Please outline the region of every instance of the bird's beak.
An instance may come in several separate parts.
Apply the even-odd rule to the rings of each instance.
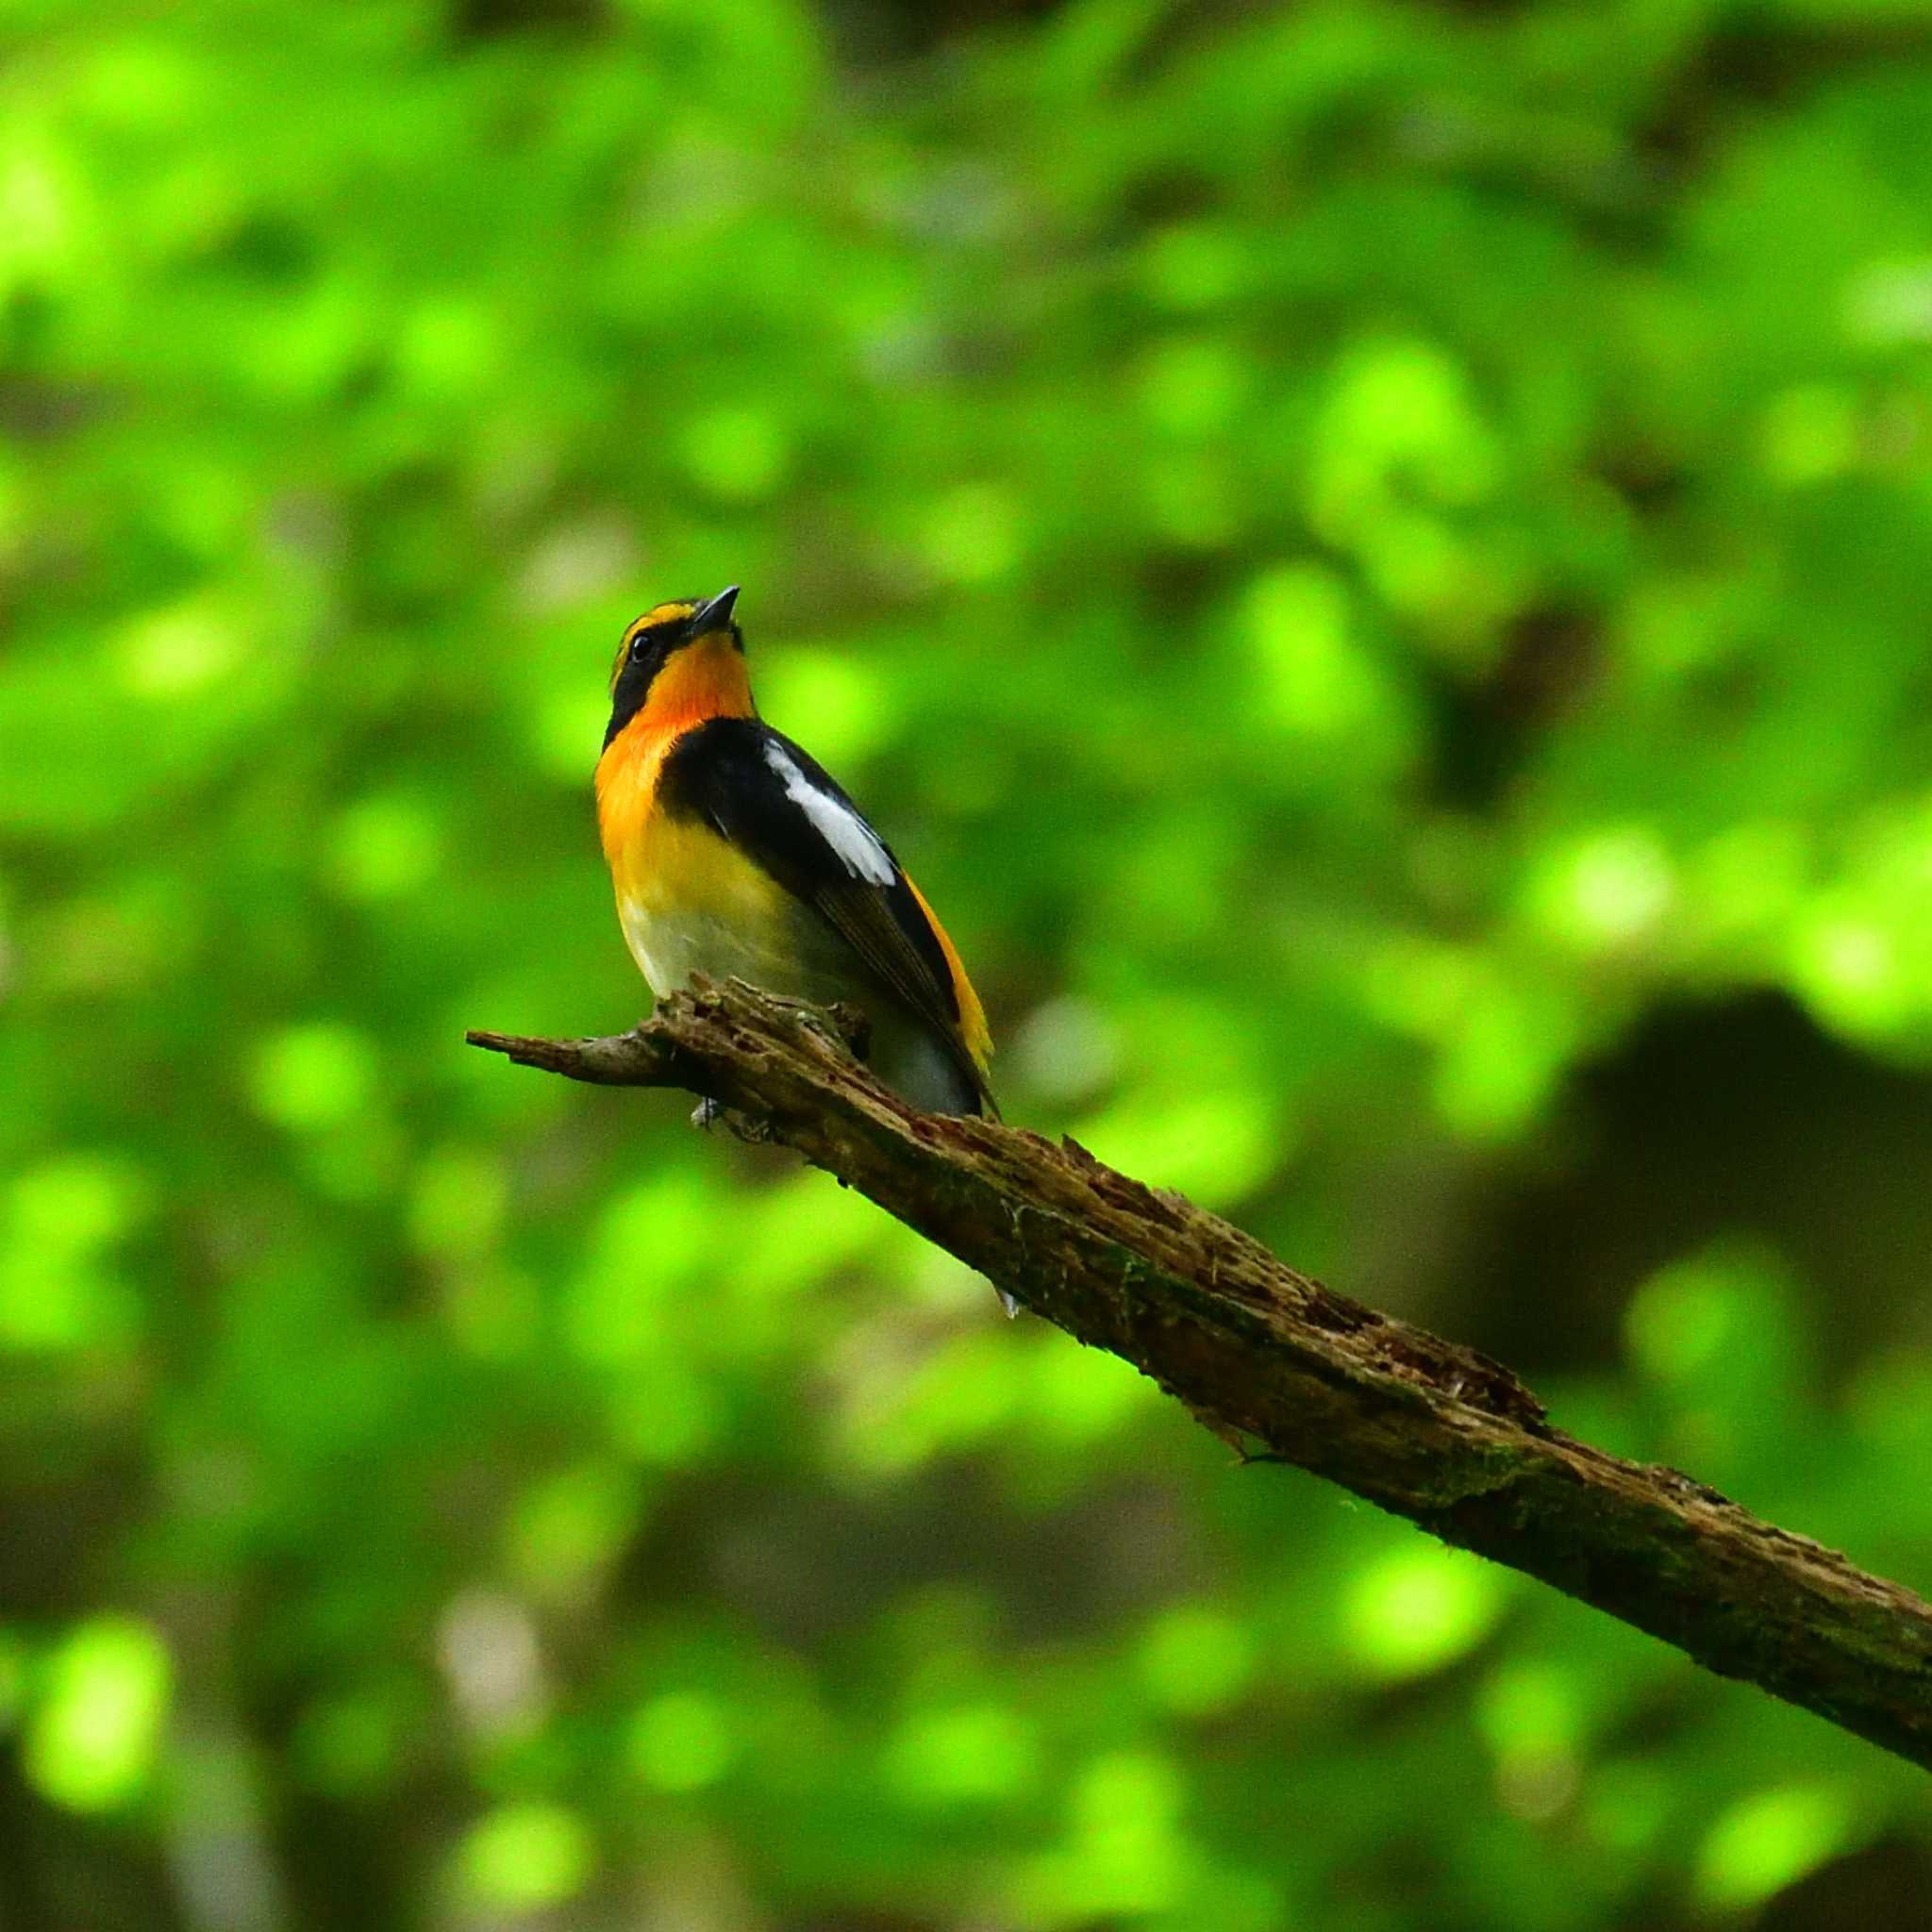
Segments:
[[[694,639],[729,626],[734,605],[739,594],[739,587],[734,584],[704,603],[692,613],[690,633]]]

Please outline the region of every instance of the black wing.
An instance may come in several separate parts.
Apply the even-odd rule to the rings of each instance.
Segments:
[[[756,718],[716,718],[681,735],[666,759],[659,781],[659,803],[672,816],[701,818],[762,867],[844,940],[878,981],[933,1031],[991,1110],[987,1082],[962,1040],[959,1003],[949,961],[918,897],[890,849],[839,784],[796,743]]]

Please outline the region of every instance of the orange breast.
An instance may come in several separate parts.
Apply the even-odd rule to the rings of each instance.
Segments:
[[[656,807],[656,791],[664,759],[677,733],[647,732],[641,713],[605,751],[596,768],[595,784],[601,842],[621,894],[625,884],[620,871],[633,865]]]
[[[778,991],[803,992],[794,981],[787,896],[774,878],[704,823],[668,818],[656,800],[663,762],[683,730],[652,734],[633,724],[608,749],[596,772],[600,830],[626,942],[646,980],[659,994],[686,981],[692,971],[741,976]]]

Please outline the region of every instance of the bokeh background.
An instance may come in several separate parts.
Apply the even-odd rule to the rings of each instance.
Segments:
[[[343,8],[18,0],[0,68],[0,1926],[7,1932],[1094,1932],[1907,1926],[1932,1916],[1932,1823],[1919,1774],[1515,1576],[1455,1555],[1291,1471],[1242,1467],[1148,1384],[1034,1321],[1002,1322],[985,1285],[817,1174],[691,1131],[675,1096],[576,1090],[463,1050],[462,1029],[616,1029],[643,1001],[610,910],[588,793],[619,626],[654,599],[739,583],[763,707],[858,792],[943,911],[988,999],[1008,1113],[1215,1207],[1335,1285],[1508,1359],[1579,1434],[1691,1472],[1923,1590],[1932,1574],[1932,9],[1912,0],[1241,5],[1206,0],[385,0]]]

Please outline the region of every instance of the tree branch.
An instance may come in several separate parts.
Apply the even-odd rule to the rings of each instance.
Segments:
[[[1711,1671],[1755,1684],[1918,1764],[1932,1767],[1932,1605],[1812,1541],[1773,1526],[1677,1472],[1618,1459],[1551,1426],[1540,1403],[1509,1371],[1477,1354],[1362,1307],[1296,1273],[1229,1224],[1108,1168],[1078,1146],[985,1121],[924,1115],[898,1102],[853,1061],[834,1029],[851,1017],[820,1015],[731,981],[675,995],[628,1035],[565,1042],[471,1032],[469,1042],[537,1068],[600,1084],[682,1088],[733,1110],[741,1126],[798,1150],[1080,1341],[1134,1363],[1221,1435],[1335,1482],[1448,1541],[1520,1570],[1678,1647]]]

